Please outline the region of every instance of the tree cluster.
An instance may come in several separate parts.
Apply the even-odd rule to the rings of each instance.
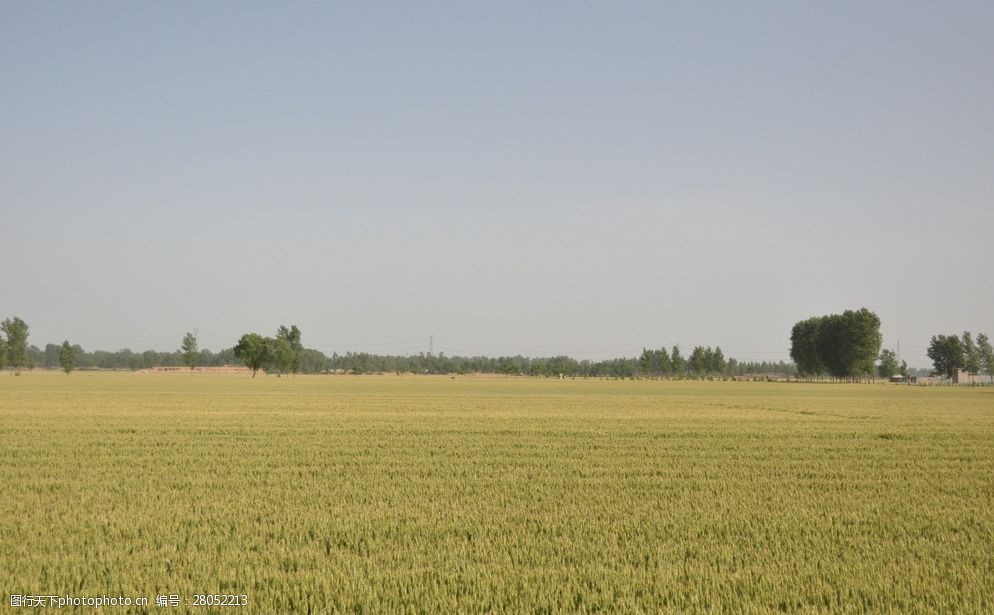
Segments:
[[[905,377],[909,376],[909,370],[906,361],[902,360],[899,365],[897,355],[893,350],[887,349],[882,349],[879,356],[878,374],[885,379],[889,379],[898,374]]]
[[[29,360],[27,340],[29,328],[25,321],[15,316],[3,320],[0,325],[0,370],[9,365],[13,374],[19,374],[21,369],[32,366]]]
[[[814,317],[796,323],[792,329],[790,354],[797,366],[798,374],[805,377],[819,376],[825,373],[837,378],[857,378],[872,374],[876,360],[880,352],[882,341],[879,316],[864,308],[854,311],[849,309],[843,313]]]
[[[710,347],[696,346],[687,359],[683,358],[679,346],[675,345],[669,353],[665,347],[656,350],[644,349],[639,359],[640,372],[644,375],[655,376],[684,376],[689,374],[699,377],[710,375],[724,375],[729,372],[730,362],[726,360],[719,346],[714,349]],[[735,364],[731,363],[733,369]]]
[[[262,369],[268,373],[275,373],[279,376],[285,373],[297,374],[301,369],[303,350],[300,331],[295,324],[288,328],[282,324],[278,329],[275,337],[264,337],[256,333],[248,333],[243,335],[234,349],[234,356],[240,359],[245,366],[250,368],[254,378],[258,370]]]
[[[950,378],[959,370],[963,370],[972,375],[977,375],[983,370],[989,375],[994,376],[994,349],[988,336],[982,332],[974,338],[969,331],[964,331],[962,335],[933,335],[927,350],[928,357],[933,361],[934,373]]]

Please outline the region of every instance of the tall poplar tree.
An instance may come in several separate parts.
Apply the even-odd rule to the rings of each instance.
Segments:
[[[199,356],[198,346],[196,337],[192,332],[187,332],[182,341],[183,362],[190,370],[192,375],[193,370],[197,363]]]
[[[75,368],[75,349],[69,344],[68,340],[65,340],[60,348],[58,357],[59,363],[67,375]]]

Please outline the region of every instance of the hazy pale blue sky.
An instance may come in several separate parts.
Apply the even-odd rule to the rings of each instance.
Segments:
[[[803,317],[865,306],[881,315],[886,345],[900,341],[910,364],[925,365],[924,348],[931,333],[994,329],[994,2],[480,3],[4,2],[0,2],[0,314],[25,317],[37,346],[67,338],[89,348],[176,349],[185,330],[199,328],[202,346],[219,350],[247,331],[273,332],[280,323],[297,323],[310,347],[406,353],[426,350],[428,333],[446,353],[567,353],[583,359],[636,354],[643,346],[716,344],[740,359],[786,359],[790,326]]]

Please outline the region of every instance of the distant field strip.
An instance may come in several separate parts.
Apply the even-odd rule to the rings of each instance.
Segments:
[[[249,607],[221,612],[626,612],[994,612],[994,388],[764,383],[577,380],[415,376],[251,377],[238,374],[117,374],[77,372],[68,376],[52,373],[0,374],[0,593],[8,594],[247,594]]]

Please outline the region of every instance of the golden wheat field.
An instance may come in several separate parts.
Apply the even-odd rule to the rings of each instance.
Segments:
[[[0,591],[8,595],[146,595],[150,605],[121,608],[119,612],[366,613],[518,612],[994,612],[994,389],[770,383],[573,380],[408,376],[316,376],[295,378],[77,372],[0,375]],[[245,596],[245,607],[194,607],[196,594]],[[156,595],[180,595],[180,607],[156,608]]]

